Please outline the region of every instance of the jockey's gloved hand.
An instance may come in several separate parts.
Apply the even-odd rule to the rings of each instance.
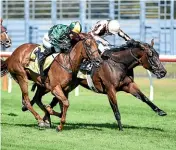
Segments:
[[[134,45],[135,40],[133,39],[129,40],[126,42],[127,45],[132,46]]]
[[[108,46],[109,44],[109,42],[108,41],[104,41],[101,43],[105,46]]]
[[[71,48],[71,44],[69,43],[63,43],[59,44],[59,45],[62,50],[66,50],[66,51],[70,49]]]

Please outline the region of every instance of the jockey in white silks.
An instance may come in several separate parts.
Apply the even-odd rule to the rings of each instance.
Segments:
[[[97,42],[98,44],[98,48],[101,52],[102,54],[105,50],[109,50],[110,48],[109,46],[111,45],[108,41],[103,38],[104,37],[108,35],[113,35],[117,34],[121,37],[126,41],[132,40],[131,39],[127,34],[123,32],[120,28],[119,22],[116,20],[101,20],[100,22],[99,20],[91,30],[91,31],[88,33],[92,35]],[[84,61],[81,66],[80,69],[80,70],[84,72],[85,70],[87,73],[91,73],[90,72],[92,68],[93,64],[92,64],[88,61]]]
[[[131,40],[131,38],[125,33],[120,29],[120,25],[118,21],[116,20],[101,20],[100,22],[99,20],[91,30],[89,33],[90,34],[93,36],[96,41],[101,42],[98,45],[99,50],[103,53],[106,50],[110,49],[109,44],[110,46],[110,43],[102,37],[104,37],[108,35],[113,35],[117,34],[121,37],[126,41]]]

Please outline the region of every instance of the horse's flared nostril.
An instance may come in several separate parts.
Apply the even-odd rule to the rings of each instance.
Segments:
[[[166,75],[167,71],[165,70],[164,70],[160,71],[161,78],[162,77],[164,77]]]
[[[12,42],[10,40],[6,40],[7,45],[8,44]]]

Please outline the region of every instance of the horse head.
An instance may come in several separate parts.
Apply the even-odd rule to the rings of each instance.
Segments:
[[[6,48],[10,47],[12,43],[11,42],[11,38],[8,36],[7,31],[5,27],[1,26],[0,40],[1,45],[5,46],[5,48]]]
[[[88,35],[83,38],[82,39],[83,46],[85,51],[82,51],[82,54],[83,58],[91,60],[93,62],[100,63],[102,60],[100,55],[99,52],[96,41],[95,41],[93,37],[87,34]]]
[[[166,70],[162,64],[159,59],[159,55],[156,50],[155,50],[153,46],[154,45],[154,41],[152,38],[151,43],[151,44],[139,42],[137,41],[134,42],[135,44],[140,50],[138,54],[138,57],[134,56],[133,51],[132,53],[132,48],[130,51],[132,55],[144,68],[149,70],[150,71],[154,74],[155,74],[158,79],[162,78],[166,75],[167,71]]]

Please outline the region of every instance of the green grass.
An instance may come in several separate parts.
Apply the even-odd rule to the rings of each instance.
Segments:
[[[76,97],[71,92],[70,99],[70,105],[67,116],[67,122],[63,131],[58,133],[54,130],[60,121],[57,117],[52,117],[53,128],[49,129],[38,129],[36,121],[30,112],[21,112],[21,95],[19,87],[15,83],[13,89],[13,93],[9,94],[6,92],[2,92],[1,101],[2,108],[1,119],[2,132],[1,134],[2,150],[77,150],[113,150],[117,149],[122,150],[176,150],[176,99],[175,95],[176,89],[176,80],[166,79],[158,80],[154,79],[154,103],[168,113],[167,117],[161,117],[156,114],[145,104],[128,94],[122,92],[118,93],[118,102],[121,114],[124,131],[122,132],[118,131],[116,122],[106,96],[98,94],[82,89],[80,91],[80,96]],[[148,79],[137,79],[136,81],[140,86],[143,92],[148,96],[149,94],[149,86]],[[46,104],[51,100],[51,94],[44,97],[43,102]],[[44,114],[35,106],[34,108],[42,115]],[[30,97],[34,94],[30,92]],[[58,105],[55,110],[59,110]]]

